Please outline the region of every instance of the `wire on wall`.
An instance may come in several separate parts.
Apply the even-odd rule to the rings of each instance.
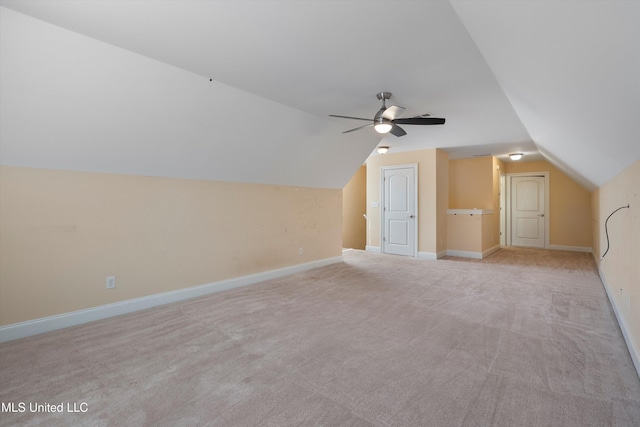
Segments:
[[[610,217],[621,209],[630,208],[629,204],[625,206],[622,206],[612,212],[607,218],[605,222],[605,231],[607,242],[607,248],[602,256],[601,255],[600,261],[602,261],[606,255],[610,248],[609,238],[607,224]]]

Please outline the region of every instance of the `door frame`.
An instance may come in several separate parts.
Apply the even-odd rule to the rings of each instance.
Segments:
[[[499,197],[500,211],[500,247],[506,246],[506,207],[507,203],[506,190],[506,175],[501,170],[500,175],[500,193]]]
[[[544,201],[545,205],[544,214],[545,237],[544,248],[548,250],[550,246],[549,237],[549,171],[544,171],[542,172],[510,173],[506,173],[506,212],[505,216],[506,222],[506,246],[512,246],[511,225],[512,214],[511,209],[511,178],[516,177],[544,177],[544,192],[545,190]]]
[[[413,256],[414,258],[418,256],[418,225],[419,221],[418,208],[418,163],[413,164],[389,165],[381,166],[380,172],[381,206],[382,208],[380,214],[380,249],[381,253],[385,253],[384,245],[385,229],[385,219],[386,215],[385,206],[385,170],[412,168],[414,172],[414,209],[415,213],[414,240]]]

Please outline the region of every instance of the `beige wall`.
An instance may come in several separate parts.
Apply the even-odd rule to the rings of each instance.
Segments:
[[[62,171],[2,166],[0,173],[0,326],[198,285],[341,255],[341,230],[342,192],[338,189],[321,189]],[[105,290],[105,278],[116,275],[117,288]]]
[[[366,221],[363,216],[366,212],[366,166],[362,166],[351,179],[343,189],[343,207],[342,216],[343,220],[342,229],[342,244],[344,248],[365,249],[366,241]]]
[[[594,252],[601,275],[621,319],[627,330],[630,344],[637,358],[640,358],[640,166],[640,160],[636,162],[614,178],[596,190],[593,199],[593,214]],[[619,207],[629,205],[630,209],[623,209],[614,214],[608,222],[608,226],[610,249],[603,261],[599,260],[607,247],[605,231],[605,222],[608,216]]]
[[[530,162],[505,162],[505,173],[549,172],[549,240],[551,245],[585,248],[591,248],[593,239],[592,226],[592,205],[591,201],[592,193],[581,186],[548,162],[544,161],[534,161]]]
[[[381,188],[380,189],[381,179],[380,170],[382,166],[413,164],[418,164],[418,251],[433,254],[437,253],[440,248],[446,248],[446,212],[448,201],[448,168],[448,154],[440,150],[430,149],[417,151],[396,153],[390,152],[384,155],[371,156],[367,161],[367,215],[370,225],[367,230],[367,245],[375,247],[381,247],[380,228],[380,208],[371,208],[371,202],[380,202]]]
[[[447,239],[447,249],[455,251],[459,251],[481,253],[482,251],[483,215],[455,214],[449,214],[447,224],[448,228]]]
[[[431,188],[435,187],[436,197],[436,238],[435,244],[437,256],[442,256],[446,255],[447,245],[448,228],[447,221],[447,210],[449,206],[449,160],[448,153],[441,150],[436,150],[436,176]]]
[[[448,245],[447,249],[452,250],[482,253],[491,249],[500,244],[500,173],[504,168],[504,163],[495,157],[483,157],[479,158],[459,159],[449,161],[449,209],[493,209],[494,214],[486,214],[481,216],[457,215],[449,215],[448,222]]]
[[[587,250],[592,245],[591,212],[591,193],[546,161],[504,163],[496,158],[490,157],[467,159],[448,160],[447,153],[440,150],[431,149],[411,152],[388,153],[383,156],[372,156],[367,163],[367,214],[371,225],[367,232],[367,245],[380,248],[380,208],[372,208],[370,202],[380,200],[380,166],[417,163],[419,180],[419,244],[419,252],[442,253],[448,249],[481,252],[487,251],[500,244],[500,174],[535,172],[549,172],[549,199],[550,245]],[[484,215],[479,222],[468,221],[462,224],[463,220],[447,218],[446,209],[493,209],[494,214]],[[474,223],[480,232],[479,241],[474,238],[464,239],[472,234],[461,232]],[[471,250],[479,246],[481,250]]]
[[[457,213],[459,214],[449,214],[447,224],[448,229],[447,250],[454,251],[472,252],[476,254],[485,254],[496,248],[499,244],[499,218],[496,226],[496,214],[473,215]]]
[[[493,209],[493,175],[492,173],[493,157],[481,157],[479,158],[474,158],[450,160],[449,165],[449,209]]]

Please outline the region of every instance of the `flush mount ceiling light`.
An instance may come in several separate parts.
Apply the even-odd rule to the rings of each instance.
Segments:
[[[377,147],[377,152],[382,155],[386,153],[389,149],[389,147],[387,146],[381,146]]]
[[[520,160],[523,156],[523,153],[511,153],[513,154],[509,154],[509,158],[514,161]]]

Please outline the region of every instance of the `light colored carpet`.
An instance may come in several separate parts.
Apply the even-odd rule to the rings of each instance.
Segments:
[[[640,384],[592,260],[589,254],[525,249],[502,249],[481,262],[456,258],[430,261],[353,251],[343,253],[346,262],[251,286],[0,345],[0,401],[27,404],[25,413],[1,413],[0,425],[175,426],[216,425],[224,426],[333,425],[364,426],[640,426]],[[86,403],[85,413],[30,413],[28,404],[33,403]]]

